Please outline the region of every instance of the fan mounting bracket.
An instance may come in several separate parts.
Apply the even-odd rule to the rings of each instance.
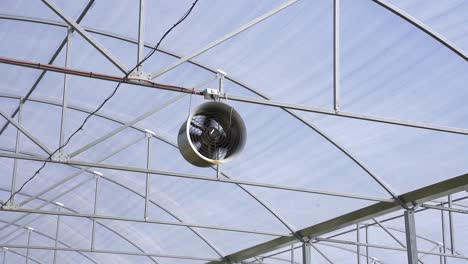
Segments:
[[[217,100],[220,98],[220,94],[219,90],[210,88],[208,88],[204,90],[203,93],[205,99],[211,99],[216,101]]]

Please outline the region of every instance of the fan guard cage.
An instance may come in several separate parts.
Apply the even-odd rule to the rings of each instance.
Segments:
[[[226,162],[233,159],[244,147],[246,138],[246,129],[243,121],[238,112],[228,105],[220,102],[207,102],[197,107],[183,124],[179,131],[178,138],[178,144],[180,152],[187,161],[196,166],[205,167]]]

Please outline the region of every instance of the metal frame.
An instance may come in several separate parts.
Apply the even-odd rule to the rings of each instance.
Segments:
[[[444,37],[433,30],[431,28],[396,6],[386,1],[382,0],[371,0],[374,2],[383,7],[389,11],[400,17],[422,31],[433,38],[437,41],[445,46],[466,61],[468,61],[468,54]]]
[[[90,44],[97,50],[113,64],[121,71],[125,74],[129,73],[128,72],[128,68],[115,57],[105,48],[98,42],[84,29],[79,25],[77,21],[69,17],[57,6],[53,2],[49,0],[42,0],[43,3],[48,7],[57,15],[71,27],[76,31]]]
[[[405,210],[404,215],[405,222],[406,240],[407,255],[408,259],[408,264],[414,264],[418,263],[418,252],[417,248],[416,229],[415,219],[414,214],[414,210]]]
[[[344,193],[332,192],[294,187],[256,182],[244,180],[240,180],[228,178],[214,178],[207,176],[176,172],[141,168],[115,165],[89,162],[72,160],[65,161],[55,160],[48,160],[47,157],[39,156],[30,156],[21,154],[9,153],[0,153],[0,157],[42,162],[46,161],[52,163],[76,166],[85,167],[90,167],[114,170],[123,171],[143,173],[156,174],[163,176],[207,181],[230,184],[236,184],[274,189],[278,189],[292,191],[316,194],[321,195],[349,198],[362,200],[383,202],[395,204],[395,200],[382,198],[360,195]]]
[[[227,98],[232,101],[244,102],[281,108],[291,110],[296,110],[333,116],[351,119],[355,119],[375,122],[416,128],[436,131],[457,134],[468,135],[468,129],[442,126],[418,122],[401,120],[349,112],[336,112],[332,110],[324,109],[315,107],[311,107],[306,105],[294,104],[266,99],[259,99],[257,98],[223,94],[222,97]],[[25,61],[2,57],[0,57],[0,63],[13,65],[36,69],[38,69],[84,77],[122,83],[147,87],[164,90],[174,91],[174,88],[168,87],[157,83],[149,82],[142,82],[138,80],[131,79],[100,73],[90,72],[56,66],[48,64],[43,64],[35,62]],[[183,90],[179,90],[176,92],[191,94],[202,95],[201,91]]]
[[[36,88],[37,86],[45,75],[47,71],[43,70],[36,80],[32,86],[25,95],[23,100],[26,101]],[[57,49],[51,58],[48,63],[53,64],[67,42],[68,40],[68,32],[67,35],[62,41]],[[95,0],[90,0],[81,13],[77,19],[77,23],[79,24],[93,5]],[[8,121],[0,130],[0,135],[4,132],[9,124]],[[17,107],[11,116],[13,119],[19,111],[19,107]]]
[[[0,211],[11,212],[24,213],[41,214],[48,215],[76,217],[92,219],[96,220],[97,219],[130,222],[147,223],[167,225],[188,227],[204,229],[227,231],[251,234],[263,235],[277,237],[289,237],[294,235],[289,234],[270,231],[262,231],[256,230],[222,226],[206,225],[193,223],[169,221],[149,219],[140,218],[132,217],[116,216],[108,215],[100,215],[96,213],[80,213],[59,211],[41,210],[32,209],[24,208],[4,208]]]
[[[467,134],[467,131],[465,129],[449,128],[424,124],[417,123],[413,122],[399,121],[400,120],[395,121],[386,119],[370,117],[357,114],[352,114],[351,112],[351,115],[346,115],[345,113],[344,117],[347,117],[361,119],[365,120],[381,122],[385,123],[401,125],[421,128],[447,132],[452,133]],[[249,98],[235,97],[229,96],[231,100],[234,100],[248,102],[252,103],[268,105],[273,106],[280,107],[287,111],[300,120],[304,122],[305,121],[302,117],[296,116],[291,112],[291,109],[302,110],[307,111],[314,112],[314,109],[308,109],[303,106],[297,106],[291,105],[281,102],[274,102],[267,100],[254,100],[253,98]],[[92,44],[94,43],[95,48],[96,48],[102,53],[115,64],[118,62],[112,60],[112,57],[109,58],[110,54],[105,55],[105,51],[101,50],[99,45],[98,44],[93,42],[93,39],[88,39],[86,35],[87,33],[84,29],[80,27],[77,23],[73,24],[74,22],[66,17],[57,7],[53,5],[53,3],[48,0],[43,0],[43,2],[47,5],[71,26],[73,27],[84,37]],[[396,194],[377,177],[371,172],[370,172],[358,161],[349,154],[343,149],[335,143],[325,135],[322,133],[316,130],[317,132],[323,136],[333,144],[336,146],[346,154],[354,161],[359,165],[384,188],[388,192],[392,195],[395,200],[399,202],[401,206],[405,207],[407,203],[404,198],[406,198],[401,196],[396,196]],[[339,110],[337,106],[338,97],[336,94],[335,99],[335,111],[334,115],[340,116],[343,116],[341,112],[339,115],[338,115],[337,110]],[[139,42],[139,50],[142,49],[142,39],[139,39],[138,44]],[[453,252],[454,248],[453,235],[451,231],[452,249]],[[186,61],[190,60],[191,58],[185,58],[185,61],[182,61],[183,57],[180,61],[179,59],[180,64]],[[65,100],[65,95],[64,97],[64,101],[62,107],[65,111],[66,107]],[[450,229],[452,229],[452,225],[451,216],[450,219]],[[334,41],[336,48],[338,45],[338,41]],[[337,68],[337,62],[335,58],[335,66],[333,67]],[[335,87],[335,93],[337,94],[338,90],[336,86]],[[387,201],[382,201],[379,203],[390,203]],[[359,248],[359,238],[356,244]],[[448,210],[449,212],[450,217],[452,212],[452,210]],[[118,67],[122,70],[124,70],[118,66],[123,66],[121,65],[115,65]],[[147,170],[147,174],[151,173],[150,170]],[[324,114],[328,114],[323,111],[320,113]],[[378,1],[374,0],[375,2],[379,2],[382,3],[382,1]],[[30,246],[26,246],[27,249],[31,248]],[[206,50],[207,50],[212,47],[207,47]],[[77,164],[72,164],[72,165],[76,165],[81,166]],[[241,183],[236,183],[240,186]],[[451,49],[456,52],[458,50],[456,50]],[[196,56],[197,55],[193,55],[192,58]],[[465,60],[466,60],[466,55],[464,56]],[[241,31],[238,32],[238,33],[234,33],[236,34],[240,33]],[[319,108],[319,114],[321,110]],[[66,84],[66,82],[64,87],[65,89]],[[359,250],[358,251],[358,257],[359,255]],[[64,114],[63,116],[62,114],[62,120],[63,118]],[[315,130],[315,128],[311,127],[312,128]],[[359,227],[357,230],[358,230],[359,233]],[[465,54],[461,54],[462,56]],[[339,74],[337,74],[338,76],[339,78]],[[224,181],[222,182],[226,182],[228,181]],[[169,68],[167,71],[170,70]],[[8,120],[8,117],[4,117],[7,118]],[[338,50],[338,48],[335,49]],[[125,70],[124,73],[126,73]],[[266,96],[265,99],[267,99]],[[294,2],[296,1],[291,1]],[[141,31],[141,26],[140,29]],[[247,28],[243,29],[244,30]],[[430,32],[429,33],[431,36]],[[436,38],[437,40],[437,35]],[[68,41],[67,44],[68,46]],[[174,66],[175,67],[178,65]],[[16,157],[15,160],[17,159]],[[28,257],[27,255],[26,258]]]
[[[315,239],[319,236],[327,233],[350,225],[357,224],[366,220],[396,211],[400,209],[399,204],[384,202],[380,202],[340,216],[306,228],[302,229],[297,232],[302,237],[310,237]],[[447,180],[412,191],[399,196],[402,201],[407,205],[419,204],[445,196],[449,194],[465,190],[468,186],[468,174],[464,174]],[[222,259],[211,263],[226,263],[243,261],[254,256],[260,255],[273,250],[290,245],[292,243],[298,242],[297,238],[290,236],[284,236],[263,243],[231,254],[226,256]],[[407,250],[398,247],[398,250]],[[362,243],[359,244],[366,246]]]
[[[468,129],[455,128],[433,125],[417,122],[399,120],[372,116],[353,113],[345,112],[336,113],[330,110],[318,108],[314,108],[307,106],[289,105],[277,106],[278,102],[270,106],[281,107],[287,112],[305,124],[309,126],[307,121],[299,115],[291,110],[298,110],[318,113],[320,114],[331,115],[339,117],[356,119],[383,123],[410,127],[457,134],[468,134]],[[67,25],[63,23],[43,19],[4,15],[0,15],[0,19],[6,19],[43,24],[61,27],[67,27]],[[127,37],[91,28],[85,27],[86,30],[92,33],[124,41],[129,43],[138,44],[137,40]],[[268,97],[244,83],[230,76],[226,76],[225,78],[267,100],[261,101],[266,103],[268,105]],[[120,81],[118,77],[113,78],[109,75],[89,74],[84,74],[81,76],[92,78],[114,81]],[[189,59],[187,62],[216,74],[217,70]],[[159,48],[158,51],[159,51],[175,58],[181,58],[181,56],[167,50]],[[130,81],[125,81],[126,83],[154,88],[157,88],[155,86],[147,83],[142,83]],[[155,45],[149,43],[145,43],[145,47],[151,48]],[[60,71],[56,69],[48,69],[52,71],[65,72],[64,70]],[[22,65],[26,67],[37,68],[37,66],[30,66]],[[157,87],[161,89],[166,89],[163,87]]]
[[[205,257],[200,257],[179,255],[163,254],[152,252],[140,252],[128,251],[106,250],[98,249],[92,250],[88,248],[59,247],[38,246],[34,245],[27,246],[23,245],[7,244],[0,244],[0,247],[14,248],[21,249],[47,250],[53,251],[55,250],[67,252],[68,251],[86,253],[110,254],[123,255],[142,256],[163,258],[174,259],[191,260],[208,261],[212,261],[216,259]]]
[[[245,24],[238,28],[233,31],[201,48],[189,55],[183,57],[178,60],[172,64],[159,70],[155,72],[150,75],[150,79],[154,79],[175,68],[180,65],[201,54],[215,47],[220,44],[241,33],[246,30],[267,19],[297,2],[297,0],[288,0],[277,7],[262,15]]]
[[[35,230],[35,233],[45,238],[52,240],[54,240],[54,237],[48,235],[38,230]],[[97,264],[97,262],[91,257],[87,255],[80,252],[78,253],[90,261],[95,264]],[[69,245],[64,242],[60,240],[56,240],[58,243],[66,247],[70,247],[70,245]],[[18,230],[24,230],[25,226],[24,225],[20,225],[15,223],[14,226],[18,227]],[[0,220],[0,224],[1,223],[9,224],[9,222],[2,220]],[[35,261],[31,258],[30,256],[30,260]],[[6,262],[1,262],[4,263]]]
[[[34,199],[42,199],[39,196],[74,178],[83,172],[87,172],[91,174],[93,173],[85,169],[87,168],[82,168],[79,172],[73,174],[56,183],[51,186],[20,203],[19,205],[22,206]],[[191,231],[197,236],[205,243],[217,254],[221,257],[222,253],[206,238],[199,232],[192,227],[188,227],[190,231]],[[107,159],[142,140],[144,138],[137,138],[136,140],[132,141],[121,147],[99,161],[99,162],[103,161]],[[132,189],[112,179],[102,175],[102,178],[119,186],[128,190],[141,197],[143,197],[143,195]],[[177,215],[165,208],[158,204],[153,200],[148,201],[161,209],[180,222],[183,222]],[[102,225],[119,236],[123,238],[138,249],[143,252],[138,246],[124,237],[114,230],[98,222],[101,226]],[[54,200],[71,191],[75,188],[73,188],[62,194],[55,197]],[[35,209],[40,209],[48,203],[44,204],[44,205]],[[0,231],[7,227],[5,226],[1,228],[0,227]],[[67,209],[71,211],[76,212],[69,208]],[[24,217],[19,217],[16,221]],[[4,149],[3,151],[9,151]],[[86,183],[84,181],[82,184]]]

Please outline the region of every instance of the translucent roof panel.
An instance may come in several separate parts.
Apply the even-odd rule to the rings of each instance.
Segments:
[[[298,264],[302,259],[302,246],[310,244],[313,263],[366,263],[367,257],[375,263],[403,263],[407,260],[404,210],[415,211],[416,239],[423,263],[438,263],[442,253],[453,263],[467,261],[467,205],[468,99],[468,5],[467,1],[379,0],[172,1],[162,0],[21,1],[5,0],[0,6],[0,257],[6,263],[207,263],[241,263],[290,263],[292,256]],[[247,137],[245,148],[233,161],[209,167],[195,167],[184,159],[177,146],[180,127],[201,103],[212,101],[201,93],[208,87],[222,92],[218,100],[234,108],[246,123]],[[139,65],[146,54],[154,54]]]

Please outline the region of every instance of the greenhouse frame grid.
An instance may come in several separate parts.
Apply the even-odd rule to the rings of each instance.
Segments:
[[[367,263],[382,263],[367,254],[369,248],[379,248],[398,251],[407,251],[409,263],[424,263],[417,254],[440,256],[441,262],[448,257],[468,260],[468,256],[463,255],[455,250],[454,240],[455,232],[452,225],[452,213],[468,214],[468,210],[453,208],[453,202],[462,200],[468,197],[452,200],[451,194],[468,190],[468,173],[423,188],[399,195],[361,161],[294,110],[415,128],[457,134],[468,135],[467,129],[401,120],[340,111],[339,58],[340,39],[339,34],[339,0],[334,0],[333,87],[333,111],[304,105],[275,101],[239,80],[228,76],[221,76],[256,94],[262,98],[237,96],[233,94],[223,93],[220,97],[233,101],[278,107],[303,123],[331,143],[360,167],[391,195],[392,199],[277,185],[236,179],[215,167],[221,177],[213,178],[200,175],[149,169],[150,141],[155,138],[177,148],[177,144],[161,135],[136,125],[140,121],[184,97],[183,93],[163,106],[158,106],[129,122],[99,112],[95,115],[119,123],[120,127],[66,156],[55,156],[48,162],[70,166],[81,170],[37,194],[17,193],[30,197],[17,205],[11,199],[11,204],[4,207],[2,211],[27,213],[13,221],[1,221],[5,224],[0,231],[9,226],[15,226],[17,231],[24,230],[28,237],[26,245],[2,243],[4,263],[8,251],[36,263],[42,263],[30,257],[29,249],[54,250],[54,264],[57,251],[74,251],[94,262],[93,257],[82,253],[101,253],[145,256],[155,263],[159,263],[157,258],[198,260],[210,263],[264,263],[279,253],[268,254],[273,250],[291,247],[280,252],[291,252],[291,263],[295,263],[293,249],[298,248],[302,250],[303,263],[312,263],[310,252],[314,250],[330,263],[334,263],[314,245],[319,244],[337,247],[341,244],[354,245],[357,263],[361,263],[361,256],[365,256]],[[47,145],[36,138],[33,133],[22,126],[21,121],[24,117],[22,107],[25,101],[29,101],[62,107],[60,145],[65,141],[63,127],[67,120],[66,110],[71,109],[89,114],[93,110],[67,103],[67,75],[74,75],[159,89],[167,89],[151,82],[129,79],[98,73],[81,71],[69,68],[71,36],[78,33],[89,43],[126,75],[129,69],[88,33],[93,33],[138,45],[137,62],[142,61],[144,48],[154,46],[144,42],[144,28],[145,0],[140,0],[138,40],[107,32],[79,25],[95,1],[90,1],[77,20],[71,19],[50,0],[41,0],[65,22],[58,22],[35,18],[0,14],[1,20],[13,20],[68,28],[66,36],[48,64],[44,64],[1,57],[1,63],[43,70],[25,97],[2,93],[0,97],[18,100],[18,108],[11,114],[0,111],[6,122],[0,133],[4,132],[9,124],[17,129],[15,149],[1,149],[0,157],[14,160],[12,189],[15,185],[17,160],[47,161],[47,156],[20,152],[19,141],[20,135],[27,137],[47,154],[53,152]],[[151,199],[148,181],[152,174],[237,185],[265,208],[291,232],[282,233],[185,222],[175,214]],[[187,227],[219,255],[219,259],[165,254],[145,251],[130,241],[138,251],[103,250],[95,248],[95,224],[113,230],[98,220],[110,220],[161,224]],[[279,214],[242,186],[252,186],[378,202],[369,206],[297,231]],[[124,185],[120,185],[144,199],[145,207],[143,218],[133,218],[98,214],[99,181],[103,179],[120,184],[96,170],[105,169],[142,173],[146,174],[146,193],[140,193]],[[414,218],[417,212],[430,209],[440,211],[443,219],[445,211],[449,216],[449,246],[436,242],[432,251],[417,250],[417,236]],[[278,237],[267,242],[231,254],[225,255],[212,243],[194,228],[208,229],[264,235]],[[291,0],[283,4],[191,54],[183,56],[161,49],[159,51],[177,58],[176,62],[149,75],[152,80],[186,62],[216,74],[217,70],[190,60],[294,4],[298,0]],[[69,246],[58,239],[61,215],[89,219],[93,224],[91,248],[77,248]],[[74,161],[74,157],[127,128],[132,128],[145,135],[127,144],[98,162]],[[95,180],[94,213],[81,213],[55,201],[87,182]],[[118,166],[102,163],[107,159],[137,143],[147,141],[147,169],[125,166]],[[64,73],[64,96],[62,102],[35,97],[31,95],[47,71]],[[372,0],[428,34],[466,61],[468,57],[465,52],[421,22],[391,4],[381,0]],[[17,222],[31,214],[57,216],[56,237],[51,237],[28,226]],[[400,209],[404,210],[406,244],[393,235],[390,228],[374,218]],[[367,230],[371,227],[379,227],[402,247],[392,247],[367,243]],[[54,188],[76,177],[83,172],[92,176],[52,199],[45,199],[40,197]],[[357,233],[356,241],[346,241],[323,236],[330,232],[353,225]],[[159,207],[175,217],[178,221],[163,221],[150,219],[147,214],[150,203]],[[55,247],[30,245],[32,235],[48,237],[55,240]],[[65,67],[57,67],[52,64],[64,47],[66,54]],[[33,200],[41,200],[44,204],[34,209],[22,207]],[[42,209],[46,204],[56,204],[56,211]],[[429,202],[446,196],[449,202],[438,202],[434,205]],[[366,241],[362,243],[361,230],[365,230]],[[26,254],[19,253],[14,249],[27,249]],[[200,91],[193,89],[194,95],[201,95]],[[365,224],[365,220],[373,220],[374,224]],[[1,189],[12,194],[14,190]],[[140,74],[140,66],[135,74]]]

